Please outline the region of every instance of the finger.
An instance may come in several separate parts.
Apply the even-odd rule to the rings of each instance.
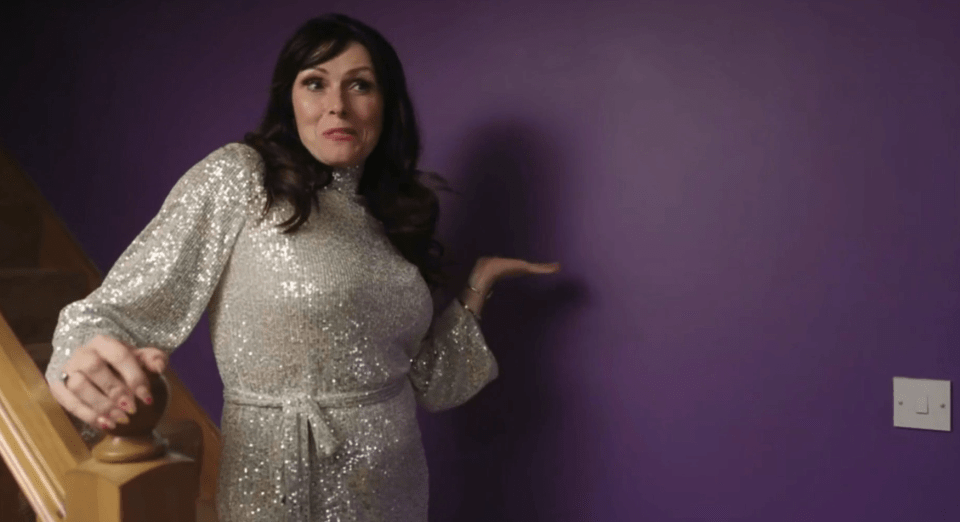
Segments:
[[[143,366],[158,374],[163,373],[167,366],[169,357],[165,352],[153,347],[145,347],[135,351],[136,356]]]
[[[122,407],[128,411],[132,403],[132,398],[119,375],[114,372],[107,362],[93,348],[79,351],[73,360],[66,366],[70,368],[71,379],[68,380],[68,386],[83,402],[102,415],[107,415],[113,408]]]
[[[61,382],[58,380],[50,384],[51,393],[57,401],[63,408],[82,421],[91,426],[98,426],[97,419],[99,414],[82,401],[69,389]],[[69,383],[76,374],[71,372],[71,376],[68,380]]]
[[[560,267],[559,263],[535,263],[517,259],[515,264],[501,274],[503,276],[510,277],[537,274],[544,274],[559,272]]]
[[[70,371],[66,388],[77,402],[71,403],[77,411],[71,411],[76,416],[88,424],[105,429],[115,427],[112,425],[105,425],[103,420],[109,420],[115,424],[116,421],[122,413],[116,407],[94,384],[81,370]]]
[[[485,267],[481,275],[479,275],[474,279],[486,281],[491,286],[500,279],[516,277],[534,273],[533,264],[525,260],[514,258],[500,258]]]
[[[144,370],[141,366],[139,360],[134,354],[133,350],[118,341],[101,336],[98,343],[92,344],[96,350],[124,380],[126,387],[125,393],[132,399],[131,392],[147,403],[151,403],[147,377]]]
[[[538,273],[554,273],[560,270],[560,262],[555,262],[553,263],[530,263],[529,265],[532,270]]]

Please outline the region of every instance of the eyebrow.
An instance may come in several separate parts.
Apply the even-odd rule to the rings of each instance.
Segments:
[[[359,66],[346,71],[345,74],[350,74],[362,70],[367,70],[373,72],[372,68],[368,66]],[[314,67],[313,69],[322,73],[329,74],[329,73],[326,69],[319,67]]]

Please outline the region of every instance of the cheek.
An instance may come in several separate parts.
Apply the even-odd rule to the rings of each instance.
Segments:
[[[365,120],[370,133],[375,137],[378,138],[382,131],[383,119],[383,109],[381,104],[376,103],[370,105],[367,109],[365,116]]]
[[[318,111],[315,103],[311,103],[309,100],[299,99],[294,96],[293,103],[293,107],[295,120],[297,127],[302,129],[311,126],[316,123]]]

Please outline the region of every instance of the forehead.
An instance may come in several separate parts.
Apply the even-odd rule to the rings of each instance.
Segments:
[[[334,73],[350,71],[358,67],[366,66],[371,68],[371,73],[373,67],[372,60],[368,51],[363,45],[351,40],[340,54],[324,62],[319,63],[310,68],[323,72]]]

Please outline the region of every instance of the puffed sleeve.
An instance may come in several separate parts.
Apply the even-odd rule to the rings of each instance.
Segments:
[[[159,212],[120,257],[100,286],[86,298],[68,305],[61,311],[52,342],[54,351],[45,375],[52,382],[74,350],[98,334],[103,334],[136,347],[154,346],[170,354],[182,343],[195,326],[213,293],[239,233],[249,219],[259,215],[258,200],[262,162],[256,151],[246,145],[230,144],[215,151],[190,169],[176,184],[164,202]]]
[[[497,361],[487,346],[476,318],[455,298],[446,309],[434,319],[412,363],[410,377],[419,404],[429,411],[434,412],[452,408],[462,404],[475,395],[498,375]]]

